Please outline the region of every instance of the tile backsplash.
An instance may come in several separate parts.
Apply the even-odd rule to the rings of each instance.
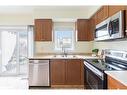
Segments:
[[[111,49],[118,50],[127,51],[127,40],[122,40],[124,41],[112,41],[108,42],[110,41],[106,42],[94,42],[93,44],[93,48],[97,48],[101,51],[103,49]]]
[[[61,51],[55,51],[54,43],[52,42],[35,42],[35,48],[34,49],[35,53],[58,53]],[[93,44],[93,42],[91,41],[87,41],[89,42],[76,42],[75,44],[74,51],[70,51],[71,53],[75,52],[73,53],[91,53],[92,48]]]

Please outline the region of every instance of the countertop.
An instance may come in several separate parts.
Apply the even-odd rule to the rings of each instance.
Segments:
[[[127,70],[123,71],[105,71],[105,73],[118,81],[124,85],[127,86]]]
[[[27,58],[30,59],[97,59],[100,57],[95,57],[89,54],[74,54],[73,56],[73,54],[65,56],[61,55],[49,54],[50,55],[46,54],[37,54],[32,57]]]

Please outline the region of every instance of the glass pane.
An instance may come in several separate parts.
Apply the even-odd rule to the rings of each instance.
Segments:
[[[33,44],[33,32],[32,30],[28,31],[26,26],[20,26],[22,27],[18,26],[1,26],[0,29],[0,75],[23,75],[25,77],[27,76],[28,70],[28,63],[27,65],[28,61],[27,59],[28,55],[28,40],[29,42],[29,47],[30,47],[32,48],[29,48],[29,55],[32,56],[33,52],[32,53],[33,49],[32,46]],[[28,37],[28,33],[32,35],[29,35],[29,37]]]
[[[1,73],[5,75],[6,74],[10,74],[8,75],[13,74],[17,73],[16,72],[16,66],[17,68],[16,60],[17,44],[16,46],[17,40],[17,36],[16,32],[12,32],[11,30],[11,32],[7,31],[2,31],[0,32],[1,36],[1,52],[2,56],[1,61],[2,62],[1,69]]]
[[[28,52],[27,39],[28,36],[26,31],[23,31],[19,33],[19,57],[20,71],[20,75],[27,75],[27,70],[28,72],[27,66],[28,68],[27,64],[28,66],[27,61],[27,57],[28,53],[27,55]]]
[[[73,31],[55,31],[55,39],[56,47],[57,49],[64,48],[69,49],[67,50],[72,49],[73,45]]]

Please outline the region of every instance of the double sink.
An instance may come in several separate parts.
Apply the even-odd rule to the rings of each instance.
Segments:
[[[73,58],[72,59],[74,58],[78,58],[78,55],[64,55],[60,54],[62,55],[54,55],[51,57],[56,58],[60,58],[69,59]]]

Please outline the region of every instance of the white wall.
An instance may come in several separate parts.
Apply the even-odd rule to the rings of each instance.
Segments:
[[[80,18],[87,18],[85,19],[89,18],[93,13],[94,15],[94,12],[98,10],[100,7],[101,6],[84,6],[86,7],[82,6],[53,6],[55,7],[51,6],[47,6],[49,7],[44,7],[40,8],[42,7],[38,8],[35,8],[34,13],[33,13],[35,18],[72,18],[70,19],[75,18],[73,19]]]
[[[34,21],[32,13],[31,15],[29,14],[30,15],[26,14],[0,14],[0,25],[33,25]]]
[[[76,6],[78,7],[70,6],[53,6],[55,7],[51,6],[36,6],[30,7],[28,6],[24,7],[18,6],[20,7],[16,6],[18,7],[11,6],[13,7],[10,6],[9,8],[9,6],[3,7],[1,5],[0,10],[0,25],[29,25],[27,24],[31,25],[34,24],[34,19],[37,18],[48,18],[57,19],[55,18],[60,19],[73,19],[82,18],[86,19],[90,17],[94,12],[100,8],[100,6]]]

